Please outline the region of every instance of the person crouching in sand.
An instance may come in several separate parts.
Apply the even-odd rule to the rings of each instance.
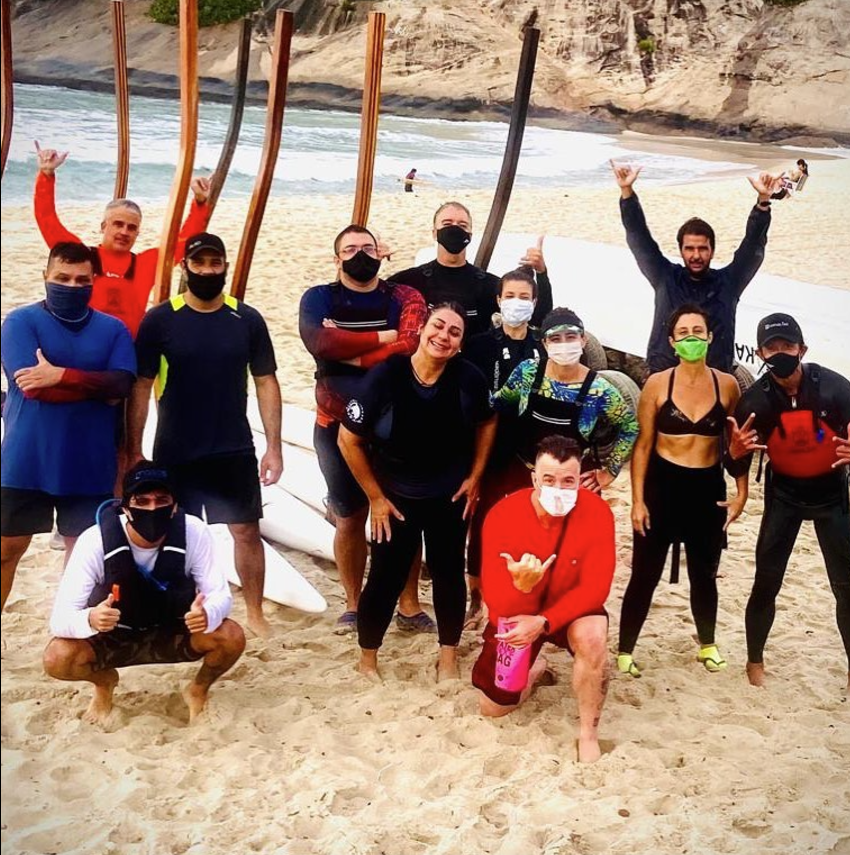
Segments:
[[[545,641],[567,649],[574,656],[573,685],[579,712],[578,761],[595,762],[601,755],[597,732],[609,681],[609,666],[607,646],[608,616],[604,606],[612,583],[616,559],[614,518],[603,498],[587,489],[579,489],[581,448],[574,439],[551,435],[540,442],[532,475],[533,488],[518,491],[499,501],[486,517],[482,535],[482,592],[489,614],[482,650],[473,670],[472,683],[480,692],[480,712],[495,718],[512,712],[525,700],[546,672],[546,661],[539,653]],[[525,660],[528,671],[515,674],[516,660]]]
[[[212,539],[205,522],[180,510],[175,502],[168,472],[148,461],[141,461],[125,474],[121,507],[102,505],[96,524],[80,535],[62,578],[50,621],[51,639],[43,655],[46,674],[61,680],[92,682],[95,694],[82,719],[91,723],[106,724],[113,709],[113,694],[119,679],[117,669],[133,665],[173,663],[204,659],[200,669],[183,693],[191,722],[203,711],[211,685],[237,662],[246,644],[242,628],[227,617],[232,607],[232,596],[222,570],[214,563]]]

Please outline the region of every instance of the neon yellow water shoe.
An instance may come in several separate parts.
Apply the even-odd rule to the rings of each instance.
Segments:
[[[619,672],[627,674],[634,678],[641,678],[641,672],[635,663],[631,654],[621,653],[617,657],[617,665]]]
[[[696,661],[700,661],[709,672],[715,673],[724,669],[727,667],[727,663],[720,653],[716,645],[706,645],[701,648]]]

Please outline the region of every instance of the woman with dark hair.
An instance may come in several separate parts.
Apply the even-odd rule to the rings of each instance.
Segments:
[[[436,679],[458,678],[457,647],[462,631],[466,597],[464,562],[467,522],[477,503],[480,482],[497,427],[484,377],[472,364],[457,358],[465,331],[465,312],[461,306],[452,303],[435,306],[422,329],[419,346],[413,356],[393,356],[370,371],[357,397],[349,402],[339,437],[339,446],[355,478],[369,498],[372,534],[371,570],[358,607],[358,635],[361,652],[358,670],[371,679],[378,679],[377,655],[423,535],[431,577],[440,648]]]
[[[462,355],[480,370],[486,379],[491,393],[496,393],[508,379],[516,367],[525,360],[538,360],[545,353],[537,329],[529,326],[537,304],[538,285],[531,267],[521,267],[505,274],[501,279],[498,300],[501,319],[501,324],[472,337]],[[503,488],[505,473],[513,458],[516,447],[516,415],[504,410],[499,419],[494,447],[481,483],[480,500],[470,523],[467,551],[467,568],[470,600],[464,623],[465,630],[476,627],[484,615],[480,585],[481,547],[481,533],[486,513],[506,494]]]
[[[748,495],[747,476],[736,477],[737,496],[728,502],[722,464],[728,418],[734,411],[741,394],[735,377],[707,366],[706,357],[711,337],[707,313],[697,305],[687,304],[674,311],[669,323],[669,342],[679,359],[678,366],[650,375],[641,394],[638,416],[640,431],[631,466],[632,490],[633,557],[631,578],[625,592],[620,623],[618,669],[635,677],[641,676],[632,654],[672,544],[674,548],[671,582],[678,581],[679,545],[684,542],[690,586],[690,601],[700,645],[697,658],[710,673],[727,667],[714,641],[718,600],[716,576],[729,525],[741,514]]]

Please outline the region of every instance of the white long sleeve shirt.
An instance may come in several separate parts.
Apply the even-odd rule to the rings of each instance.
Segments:
[[[105,577],[103,541],[99,527],[95,525],[83,532],[77,540],[59,586],[50,621],[51,635],[61,638],[87,638],[98,634],[90,625],[88,599],[95,586],[103,582]],[[197,517],[186,514],[186,574],[194,579],[197,592],[205,594],[204,607],[208,622],[206,633],[214,632],[229,614],[232,607],[232,596],[223,571],[215,563],[212,537],[205,523]],[[140,548],[128,538],[133,557],[137,565],[152,571],[159,552],[158,548]],[[127,519],[122,516],[121,520],[126,532]]]

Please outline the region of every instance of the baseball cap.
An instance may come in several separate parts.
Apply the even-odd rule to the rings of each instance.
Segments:
[[[203,250],[211,250],[220,253],[226,257],[226,249],[220,237],[210,233],[204,232],[192,236],[187,239],[185,247],[185,257],[191,258]]]
[[[759,322],[757,330],[757,344],[759,348],[775,338],[781,338],[793,343],[804,344],[803,332],[796,320],[790,315],[783,313],[774,313],[764,318]]]
[[[585,330],[583,322],[571,309],[565,308],[555,308],[547,314],[542,323],[540,329],[540,333],[544,337],[551,333],[562,332],[569,332],[583,334]]]
[[[173,490],[169,473],[166,469],[147,460],[141,460],[125,473],[122,488],[125,501],[131,496],[137,493],[148,491],[158,488],[164,489],[173,495]]]

